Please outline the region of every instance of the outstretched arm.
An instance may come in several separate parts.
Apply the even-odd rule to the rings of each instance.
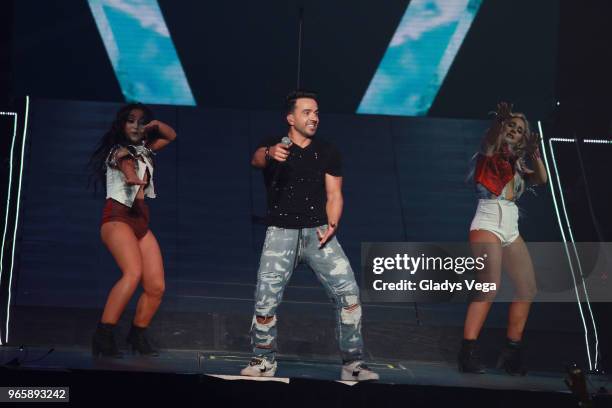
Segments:
[[[499,102],[497,107],[493,121],[484,138],[482,147],[485,154],[490,155],[498,150],[499,150],[501,141],[500,135],[504,122],[511,117],[512,108],[512,104],[505,102]]]
[[[269,160],[273,159],[279,162],[283,162],[286,161],[289,154],[288,146],[282,143],[277,144],[269,147],[261,147],[257,149],[253,155],[251,162],[251,165],[257,168],[263,168],[267,167]],[[266,149],[267,151],[267,157],[266,157]]]

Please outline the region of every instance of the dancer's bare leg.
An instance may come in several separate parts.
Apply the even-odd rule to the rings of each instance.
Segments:
[[[519,237],[510,245],[503,249],[503,262],[504,268],[512,280],[515,288],[515,293],[514,300],[510,306],[507,333],[508,340],[519,341],[522,339],[530,308],[533,299],[536,293],[536,284],[534,270],[530,255],[523,239]]]
[[[163,261],[159,245],[153,233],[150,229],[143,238],[138,243],[142,255],[143,263],[142,285],[144,290],[138,301],[135,317],[133,322],[135,326],[142,327],[148,327],[161,302],[165,287]]]
[[[501,274],[502,256],[502,248],[499,238],[494,234],[485,230],[474,230],[470,232],[470,241],[475,258],[487,253],[486,269],[480,272],[479,280],[483,282],[494,282],[498,288],[499,286]],[[483,326],[492,304],[492,300],[482,300],[474,301],[469,304],[464,325],[464,339],[471,340],[477,339]]]
[[[101,237],[104,244],[109,250],[114,258],[122,273],[122,277],[117,281],[109,293],[102,317],[101,322],[104,323],[116,324],[142,278],[142,260],[141,251],[136,237],[133,231],[126,223],[112,221],[103,224],[101,228]]]

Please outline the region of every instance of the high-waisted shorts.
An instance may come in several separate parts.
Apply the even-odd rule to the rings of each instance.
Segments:
[[[149,216],[149,209],[144,199],[135,199],[131,208],[115,200],[108,198],[105,205],[101,224],[113,221],[122,222],[128,224],[133,231],[139,241],[148,232]]]
[[[492,232],[500,239],[502,247],[508,246],[519,237],[518,222],[518,208],[513,201],[498,199],[479,199],[476,213],[470,227],[470,231],[475,230],[484,230]]]

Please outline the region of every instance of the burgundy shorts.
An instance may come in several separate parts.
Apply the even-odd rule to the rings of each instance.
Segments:
[[[108,198],[105,205],[101,224],[112,221],[116,221],[125,223],[129,225],[133,231],[139,241],[148,232],[149,214],[149,210],[144,199],[135,199],[131,208],[115,200]]]

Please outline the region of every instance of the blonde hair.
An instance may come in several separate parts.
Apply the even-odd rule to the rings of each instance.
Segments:
[[[487,133],[497,130],[497,135],[493,135],[495,142],[492,147],[494,152],[498,153],[502,151],[503,146],[508,146],[511,152],[516,158],[514,166],[517,174],[519,175],[522,181],[523,175],[527,169],[526,162],[526,157],[536,149],[538,145],[538,138],[531,132],[529,122],[524,113],[517,112],[511,113],[509,118],[503,121],[498,130],[493,126],[487,130]],[[516,145],[512,146],[508,145],[505,141],[503,137],[504,128],[508,121],[515,118],[520,118],[524,123],[524,131],[521,139]],[[518,187],[517,198],[525,191],[525,183],[515,179],[515,186]],[[493,120],[499,120],[497,118]]]

